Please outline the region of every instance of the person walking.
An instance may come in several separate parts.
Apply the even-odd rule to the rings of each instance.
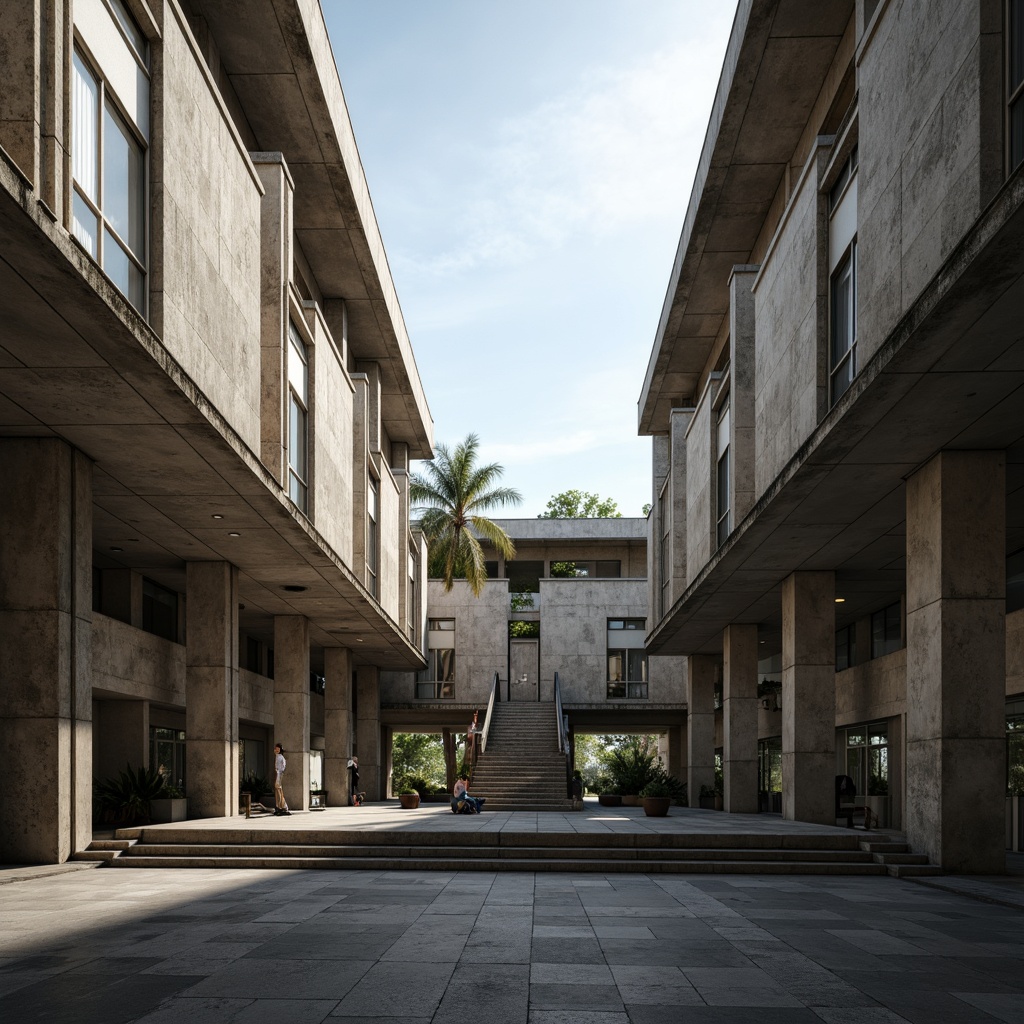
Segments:
[[[275,807],[274,816],[290,815],[283,789],[283,777],[287,766],[283,748],[279,743],[274,745],[275,757],[275,780],[274,785]]]
[[[361,802],[360,794],[358,788],[359,775],[358,758],[354,756],[349,759],[347,767],[350,775],[350,801],[352,806],[359,806]]]

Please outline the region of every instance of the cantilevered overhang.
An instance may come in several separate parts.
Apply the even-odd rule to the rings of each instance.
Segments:
[[[666,433],[670,409],[691,403],[714,342],[728,313],[729,277],[733,266],[747,264],[788,164],[792,158],[854,10],[854,0],[741,0],[736,14],[657,332],[638,405],[640,434]]]
[[[837,592],[847,596],[851,615],[873,611],[869,598],[857,609],[858,595],[889,592],[897,597],[904,587],[905,529],[905,478],[940,449],[1007,451],[1007,552],[1024,548],[1024,338],[1021,315],[1024,304],[1024,172],[1022,168],[996,197],[844,395],[649,636],[647,650],[655,655],[720,652],[724,625],[778,621],[780,582],[795,570],[836,570]]]
[[[222,62],[259,150],[284,152],[295,186],[294,229],[325,299],[345,299],[348,308],[350,345],[357,359],[374,360],[381,364],[383,412],[391,440],[409,444],[413,458],[432,458],[433,425],[376,220],[320,6],[312,0],[193,0],[192,5],[208,23]]]
[[[348,646],[358,661],[395,669],[422,668],[423,656],[308,521],[295,514],[286,495],[249,448],[160,343],[159,338],[79,247],[56,225],[4,155],[0,156],[0,436],[60,437],[94,460],[94,541],[102,556],[183,590],[182,567],[188,561],[225,560],[239,567],[241,600],[248,616],[307,615],[313,646]]]

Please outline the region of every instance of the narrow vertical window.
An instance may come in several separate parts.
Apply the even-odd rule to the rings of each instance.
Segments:
[[[288,369],[289,405],[288,412],[288,496],[304,514],[308,508],[308,359],[307,349],[294,325],[289,323]]]
[[[1008,15],[1008,67],[1007,71],[1008,105],[1008,146],[1009,170],[1011,174],[1024,160],[1024,0],[1009,0]]]
[[[416,623],[415,604],[417,573],[417,562],[415,550],[411,546],[408,555],[407,606],[407,633],[410,639],[414,644],[416,640]]]
[[[76,47],[72,61],[72,234],[138,311],[145,313],[147,260],[147,155],[149,140],[149,90],[148,47],[143,33],[120,0],[109,0],[107,8],[118,31],[105,39],[117,39],[88,56]]]
[[[858,151],[855,146],[829,193],[829,269],[830,273],[829,370],[829,405],[833,405],[849,388],[858,372],[857,349],[857,181]]]
[[[659,498],[659,514],[661,533],[659,553],[661,581],[660,604],[660,615],[664,616],[667,612],[671,602],[672,567],[670,558],[671,550],[671,520],[670,520],[666,485]]]
[[[368,481],[367,508],[366,558],[367,576],[367,586],[372,596],[379,597],[378,588],[379,513],[379,482],[371,475]]]
[[[730,474],[730,408],[728,400],[720,410],[717,431],[717,545],[722,546],[731,531]]]

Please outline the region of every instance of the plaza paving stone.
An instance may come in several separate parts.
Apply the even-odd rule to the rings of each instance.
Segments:
[[[33,878],[0,887],[0,1020],[82,1024],[252,1024],[461,1023],[469,1013],[494,1024],[758,1024],[939,1022],[1024,1024],[1024,912],[911,882],[884,877],[508,874],[469,872],[187,870],[107,870]]]

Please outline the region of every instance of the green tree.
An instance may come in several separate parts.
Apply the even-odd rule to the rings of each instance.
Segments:
[[[393,737],[392,760],[392,786],[395,793],[412,789],[423,791],[421,795],[444,788],[446,777],[441,734],[397,733]]]
[[[547,503],[545,512],[538,515],[538,518],[560,519],[565,518],[622,518],[622,513],[618,511],[617,504],[612,498],[602,499],[598,494],[572,489],[554,495]]]
[[[475,595],[479,596],[486,578],[483,551],[477,536],[488,539],[505,559],[515,558],[514,543],[503,530],[482,514],[497,507],[518,504],[523,498],[514,488],[495,486],[504,471],[499,464],[476,465],[479,442],[477,435],[470,434],[452,449],[439,443],[433,461],[425,464],[425,474],[413,473],[410,482],[410,496],[428,543],[428,564],[430,577],[443,579],[446,591],[451,591],[454,579],[465,578]]]

